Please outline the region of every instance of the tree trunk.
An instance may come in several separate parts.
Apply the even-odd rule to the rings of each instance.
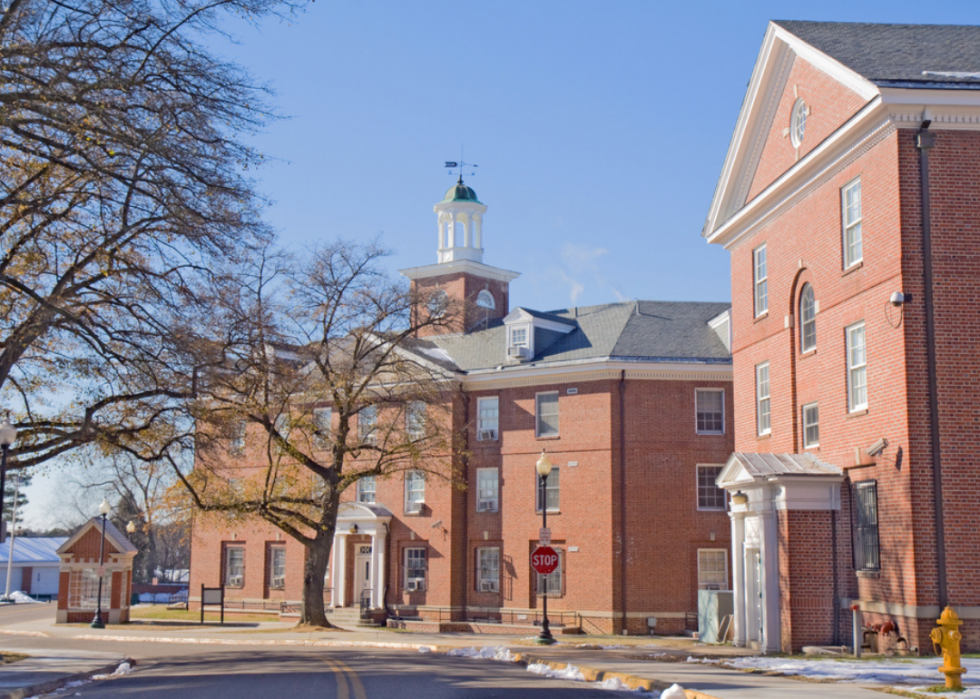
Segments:
[[[325,536],[321,534],[305,547],[304,575],[303,584],[303,602],[301,612],[300,623],[304,624],[327,627],[331,626],[326,617],[324,605],[324,582],[330,555],[333,540],[333,536]]]

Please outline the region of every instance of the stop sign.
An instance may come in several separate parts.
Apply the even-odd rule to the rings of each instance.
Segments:
[[[557,552],[549,546],[540,546],[533,551],[531,558],[531,567],[539,574],[546,575],[551,573],[558,567],[559,561],[559,556]]]

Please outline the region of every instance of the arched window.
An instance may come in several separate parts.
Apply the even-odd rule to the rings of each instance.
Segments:
[[[816,308],[813,287],[808,282],[804,286],[800,296],[799,319],[800,317],[800,334],[801,352],[806,352],[816,348]]]
[[[448,296],[445,290],[438,289],[430,297],[427,306],[430,314],[435,317],[440,317],[445,314],[448,306]]]
[[[476,301],[477,306],[493,310],[495,307],[495,301],[493,295],[488,290],[484,289],[479,292]]]

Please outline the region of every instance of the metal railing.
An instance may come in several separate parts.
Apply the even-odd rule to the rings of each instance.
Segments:
[[[463,619],[453,619],[453,615],[458,613],[446,608],[440,608],[436,610],[439,623],[447,622],[501,624],[517,625],[540,626],[543,619],[543,613],[537,610],[517,611],[508,610],[477,612],[467,611]],[[581,626],[581,615],[576,611],[556,611],[549,610],[549,622],[551,626],[566,627],[576,627]],[[402,620],[423,620],[421,616],[400,614],[390,617]]]

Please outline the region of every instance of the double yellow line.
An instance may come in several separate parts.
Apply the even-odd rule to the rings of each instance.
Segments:
[[[337,699],[351,699],[350,691],[348,688],[348,680],[353,691],[354,699],[368,699],[363,685],[357,674],[347,665],[340,660],[325,658],[323,660],[333,671],[336,675],[337,685]]]

